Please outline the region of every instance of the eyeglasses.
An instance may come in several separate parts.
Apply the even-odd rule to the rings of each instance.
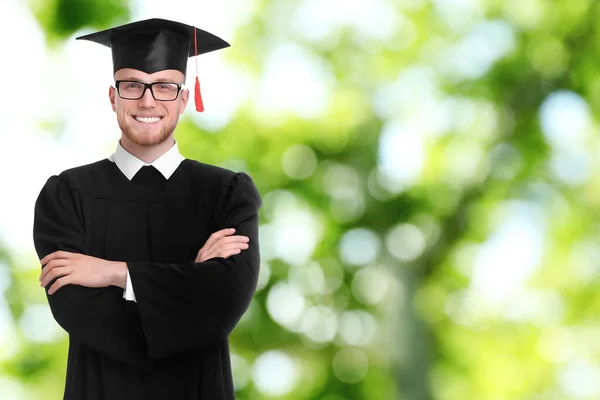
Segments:
[[[132,100],[137,100],[143,97],[147,89],[149,89],[154,99],[158,101],[172,101],[176,100],[183,85],[173,82],[161,82],[147,83],[130,80],[117,80],[115,84],[119,97],[123,99]]]

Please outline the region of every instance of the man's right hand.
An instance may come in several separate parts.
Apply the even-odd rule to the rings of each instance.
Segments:
[[[236,232],[234,228],[228,228],[216,232],[212,234],[201,249],[200,249],[194,262],[202,262],[212,258],[218,257],[227,258],[233,255],[239,254],[248,247],[249,237],[238,235],[232,235]]]

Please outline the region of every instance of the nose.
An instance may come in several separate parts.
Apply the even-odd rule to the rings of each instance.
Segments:
[[[150,88],[146,88],[146,89],[143,95],[139,100],[139,106],[143,108],[152,108],[156,106],[156,101],[152,95]]]

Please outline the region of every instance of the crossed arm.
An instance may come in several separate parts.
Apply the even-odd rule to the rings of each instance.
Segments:
[[[63,251],[56,251],[46,256],[40,261],[43,267],[39,278],[41,287],[45,287],[54,281],[47,293],[52,295],[63,286],[73,284],[91,288],[99,288],[111,286],[126,288],[127,262],[110,261],[78,253]],[[215,257],[228,258],[233,255],[238,254],[249,247],[249,237],[241,235],[233,235],[235,228],[226,228],[212,234],[204,245],[199,251],[194,262],[202,262]]]

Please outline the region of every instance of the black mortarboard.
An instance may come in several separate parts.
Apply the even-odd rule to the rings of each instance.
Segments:
[[[149,19],[123,25],[102,31],[78,37],[75,39],[89,40],[110,47],[112,52],[114,72],[122,68],[133,68],[150,74],[161,70],[174,69],[186,74],[188,58],[194,56],[229,47],[228,43],[222,39],[210,33],[192,26],[173,21],[161,19]],[[203,108],[200,95],[198,78],[196,75],[196,109],[201,112]]]

